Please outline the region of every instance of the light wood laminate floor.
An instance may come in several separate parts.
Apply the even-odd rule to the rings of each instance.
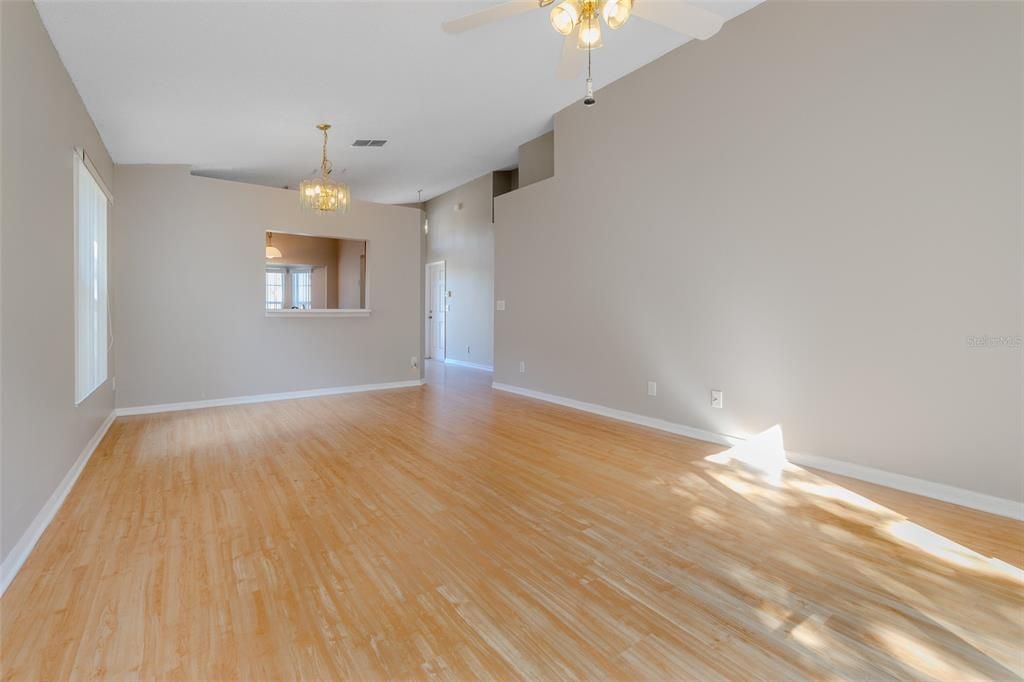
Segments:
[[[3,679],[409,679],[613,678],[655,680],[855,678],[1018,679],[1024,672],[1024,584],[1021,571],[1022,524],[861,483],[825,477],[794,467],[772,471],[718,455],[723,448],[491,390],[485,372],[432,366],[427,387],[229,407],[118,419],[0,604]]]

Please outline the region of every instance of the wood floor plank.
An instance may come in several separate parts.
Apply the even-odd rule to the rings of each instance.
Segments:
[[[719,455],[721,447],[494,391],[485,372],[433,365],[426,387],[121,418],[116,421],[42,539],[0,602],[0,650],[3,680],[72,679],[714,679],[1021,679],[1024,671],[1024,524],[789,465],[772,473]]]

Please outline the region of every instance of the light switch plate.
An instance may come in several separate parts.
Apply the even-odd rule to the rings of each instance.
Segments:
[[[721,409],[724,405],[724,396],[722,390],[711,390],[711,407]]]
[[[657,396],[657,383],[654,381],[647,381],[647,396]]]
[[[496,305],[496,309],[499,311],[504,311],[506,308],[505,300],[497,300]]]

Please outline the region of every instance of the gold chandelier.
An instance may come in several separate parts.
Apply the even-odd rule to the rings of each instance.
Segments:
[[[333,169],[331,162],[327,158],[327,149],[329,124],[324,123],[316,126],[323,134],[323,146],[321,166],[319,175],[302,181],[299,188],[300,206],[304,209],[321,213],[339,212],[346,213],[349,208],[351,201],[350,189],[345,183],[335,182],[329,177]]]
[[[565,0],[551,10],[550,20],[554,29],[562,35],[568,36],[578,28],[577,45],[580,49],[594,49],[602,46],[601,27],[599,17],[603,17],[608,27],[614,30],[619,28],[627,22],[632,12],[633,0]],[[540,0],[539,4],[543,7],[553,2],[553,0]]]

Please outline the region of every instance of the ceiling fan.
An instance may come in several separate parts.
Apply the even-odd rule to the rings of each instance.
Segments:
[[[588,64],[588,97],[584,99],[584,104],[593,104],[592,86],[589,72],[590,50],[602,47],[601,18],[609,29],[615,30],[624,25],[632,15],[664,26],[681,33],[703,40],[714,36],[724,24],[724,18],[710,11],[681,0],[563,0],[551,9],[550,18],[553,28],[565,38],[557,73],[560,78],[570,80],[578,77],[586,60]],[[537,7],[544,8],[554,4],[556,0],[509,0],[442,24],[442,29],[449,33],[459,33],[530,11]]]

